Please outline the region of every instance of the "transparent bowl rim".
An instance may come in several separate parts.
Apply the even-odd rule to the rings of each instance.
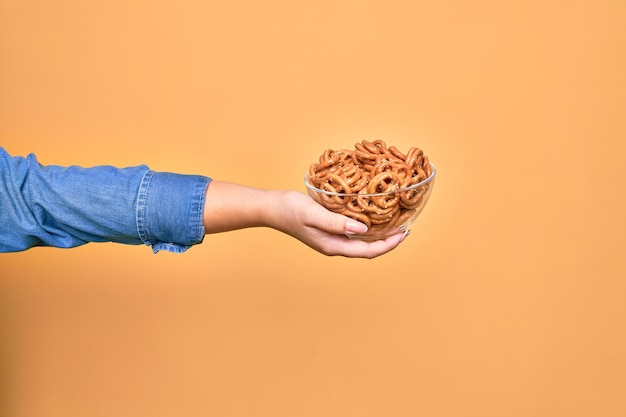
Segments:
[[[413,189],[418,188],[430,182],[435,179],[436,173],[436,168],[434,164],[430,161],[430,165],[432,169],[432,172],[430,176],[422,181],[416,184],[414,184],[408,187],[400,188],[396,190],[386,192],[369,194],[348,193],[344,193],[334,192],[328,191],[317,188],[310,184],[307,180],[308,172],[305,174],[304,179],[305,186],[309,189],[318,193],[324,194],[329,196],[348,197],[357,197],[355,196],[368,197],[381,196],[394,193],[407,191]]]

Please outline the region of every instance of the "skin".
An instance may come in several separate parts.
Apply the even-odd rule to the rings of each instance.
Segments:
[[[296,191],[282,190],[264,190],[221,181],[213,180],[208,187],[203,217],[206,234],[223,232],[252,227],[269,227],[291,236],[324,255],[371,259],[386,253],[397,247],[407,235],[400,233],[383,240],[367,242],[356,239],[350,239],[344,234],[365,232],[365,225],[340,214],[332,212],[324,208],[307,195]]]

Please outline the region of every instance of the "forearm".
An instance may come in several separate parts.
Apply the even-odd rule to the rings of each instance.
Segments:
[[[208,186],[207,191],[203,217],[205,233],[209,234],[234,230],[251,227],[276,227],[276,217],[280,209],[280,201],[282,197],[283,191],[259,189],[222,181],[213,180]]]

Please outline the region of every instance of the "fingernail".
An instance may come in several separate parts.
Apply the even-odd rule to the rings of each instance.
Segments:
[[[346,233],[349,234],[358,234],[365,233],[368,229],[366,225],[362,223],[352,220],[348,220],[346,223]]]
[[[403,234],[402,238],[401,238],[400,242],[404,241],[406,237],[410,234],[411,230],[406,230]]]

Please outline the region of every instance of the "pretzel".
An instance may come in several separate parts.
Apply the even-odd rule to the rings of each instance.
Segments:
[[[394,146],[387,147],[386,143],[381,140],[368,141],[364,140],[354,145],[354,150],[342,149],[338,150],[326,149],[315,164],[310,165],[307,180],[310,185],[329,193],[320,193],[318,197],[319,202],[327,208],[366,224],[369,230],[368,234],[400,228],[418,213],[424,201],[424,197],[430,186],[430,182],[418,187],[412,187],[431,177],[433,170],[428,158],[421,149],[413,147],[405,154]]]

